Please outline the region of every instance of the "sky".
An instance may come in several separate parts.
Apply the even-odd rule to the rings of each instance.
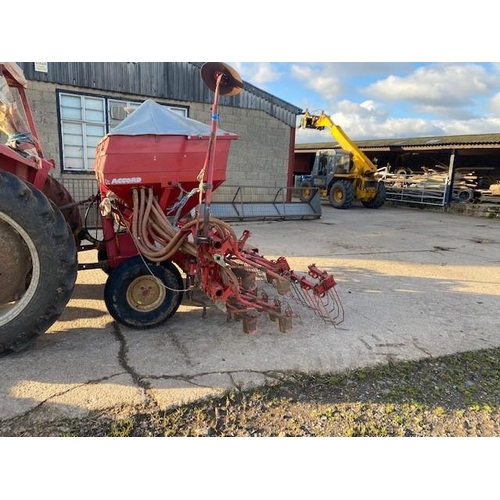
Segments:
[[[313,114],[325,113],[354,140],[366,139],[408,138],[433,136],[500,133],[500,63],[476,62],[241,62],[227,62],[239,73],[243,80],[289,103]],[[296,143],[319,142],[332,140],[327,130],[322,132],[312,129],[297,129]]]

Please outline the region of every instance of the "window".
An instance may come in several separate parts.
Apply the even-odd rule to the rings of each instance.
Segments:
[[[96,146],[106,132],[105,98],[85,96],[70,94],[60,94],[59,99],[61,125],[62,164],[65,171],[84,171],[92,169]]]
[[[142,103],[115,99],[99,96],[59,92],[58,96],[60,123],[61,151],[61,163],[63,171],[82,172],[92,172],[96,148],[101,139],[113,128]],[[187,117],[187,108],[170,106],[170,110]]]

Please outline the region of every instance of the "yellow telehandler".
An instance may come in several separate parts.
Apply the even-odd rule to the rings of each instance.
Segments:
[[[321,130],[328,128],[330,133],[339,144],[342,149],[338,150],[333,149],[317,151],[312,171],[310,175],[303,176],[300,187],[302,201],[308,201],[312,196],[315,190],[319,188],[321,196],[326,197],[334,208],[348,209],[356,199],[368,208],[379,208],[384,204],[386,195],[384,183],[377,178],[377,168],[343,131],[341,127],[335,124],[330,117],[322,112],[320,115],[311,115],[306,109],[301,120],[300,127]]]

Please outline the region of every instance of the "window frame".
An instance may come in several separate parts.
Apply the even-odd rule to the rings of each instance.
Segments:
[[[58,130],[59,150],[60,172],[66,174],[88,175],[93,173],[93,163],[89,164],[86,141],[88,136],[84,133],[86,126],[94,123],[98,123],[104,125],[104,134],[107,134],[112,128],[112,123],[110,101],[114,102],[123,103],[125,107],[131,104],[141,104],[150,97],[144,96],[144,99],[131,99],[120,96],[115,96],[63,89],[56,89],[57,122]],[[93,122],[82,120],[78,122],[82,124],[82,134],[84,151],[83,156],[84,168],[80,170],[68,169],[65,165],[64,136],[64,123],[73,122],[69,119],[63,119],[62,114],[62,97],[63,95],[102,99],[104,107],[104,122]],[[185,117],[189,118],[189,106],[159,102],[159,104],[166,106],[182,113]]]

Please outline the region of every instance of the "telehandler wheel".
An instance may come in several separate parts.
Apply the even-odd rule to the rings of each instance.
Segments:
[[[369,208],[377,209],[381,207],[385,202],[386,195],[386,191],[385,184],[381,181],[379,181],[377,188],[377,192],[375,196],[372,201],[366,202],[362,202],[364,207]]]
[[[302,202],[307,203],[312,199],[314,193],[312,184],[308,181],[303,181],[299,186],[300,190],[299,197]]]
[[[145,260],[139,255],[128,259],[115,268],[106,281],[104,292],[104,298],[106,306],[111,316],[119,323],[135,329],[144,329],[156,327],[168,320],[176,312],[182,301],[184,285],[180,274],[176,266],[168,261],[156,264]]]
[[[77,275],[78,264],[75,241],[62,214],[41,191],[30,186],[14,175],[0,170],[0,274],[2,278],[0,290],[0,352],[19,351],[28,345],[34,338],[43,333],[58,319],[72,295]]]
[[[341,209],[347,209],[351,206],[353,202],[355,197],[353,185],[349,181],[345,180],[339,180],[334,183],[331,187],[329,193],[329,199],[330,203],[334,208]]]

